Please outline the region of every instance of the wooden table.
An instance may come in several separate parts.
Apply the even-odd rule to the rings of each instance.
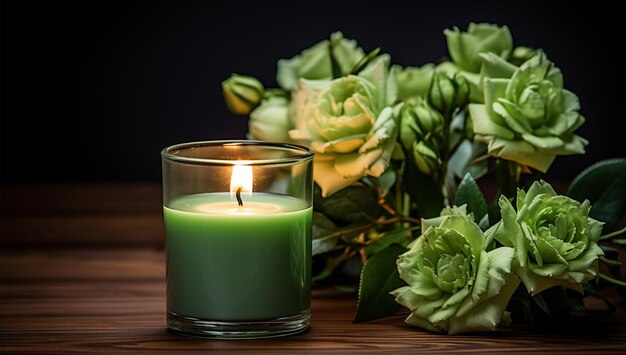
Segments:
[[[367,323],[355,324],[351,322],[355,308],[355,296],[330,289],[313,290],[312,325],[310,330],[302,334],[276,339],[233,341],[206,340],[182,337],[168,333],[165,323],[165,298],[163,236],[160,213],[160,191],[158,185],[117,186],[107,185],[41,185],[23,186],[3,186],[0,194],[2,201],[0,272],[0,352],[53,352],[60,353],[83,352],[128,352],[136,349],[154,352],[193,350],[288,352],[375,352],[386,351],[409,352],[457,352],[566,351],[572,353],[587,353],[597,351],[626,352],[626,304],[617,295],[613,299],[619,309],[610,315],[575,314],[569,327],[540,333],[524,328],[509,328],[498,332],[466,336],[444,336],[408,327],[403,322],[406,313]],[[601,303],[591,302],[590,306],[600,308]]]

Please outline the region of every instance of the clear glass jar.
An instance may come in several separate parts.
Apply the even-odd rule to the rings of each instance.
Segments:
[[[280,336],[296,333],[308,328],[310,321],[311,234],[313,189],[312,176],[313,151],[293,144],[249,141],[210,141],[175,145],[162,150],[163,182],[163,204],[166,239],[167,320],[168,328],[175,332],[190,335],[220,338],[251,338]]]

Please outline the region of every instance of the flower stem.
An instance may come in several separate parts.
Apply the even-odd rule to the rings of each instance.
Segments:
[[[397,175],[397,179],[395,185],[395,195],[396,213],[400,213],[401,210],[402,212],[403,204],[403,195],[407,195],[403,193],[403,177],[404,173],[403,168],[399,168],[396,173]]]
[[[447,206],[451,205],[454,200],[457,186],[454,177],[454,175],[450,173],[447,169],[447,160],[444,164],[445,168],[442,169],[443,178],[442,181],[442,192],[444,199],[444,205]]]
[[[402,209],[403,216],[410,216],[411,198],[409,194],[405,192],[404,195],[404,199]]]
[[[380,221],[375,221],[371,223],[351,228],[338,231],[330,234],[319,239],[322,240],[329,239],[337,237],[348,234],[365,231],[378,226],[386,225],[396,223],[401,223],[403,222],[418,225],[422,222],[417,218],[399,216],[388,219]]]
[[[599,260],[605,263],[610,266],[620,266],[621,264],[622,263],[618,260],[609,259],[603,256],[601,256],[600,255]]]
[[[622,234],[626,233],[626,226],[621,229],[610,233],[602,236],[598,239],[601,240],[606,240]]]
[[[504,195],[508,198],[514,197],[516,193],[520,182],[521,170],[522,170],[520,165],[514,162],[501,159],[496,159],[496,176],[499,193]]]
[[[598,276],[600,279],[612,284],[618,286],[626,288],[626,282],[616,279],[604,274],[600,273]]]

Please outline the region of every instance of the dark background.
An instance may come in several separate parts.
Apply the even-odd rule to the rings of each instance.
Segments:
[[[275,86],[276,60],[291,57],[337,30],[354,39],[367,51],[379,46],[400,65],[419,65],[440,59],[448,53],[442,30],[457,25],[464,30],[470,21],[484,21],[509,25],[516,44],[543,48],[564,74],[566,87],[579,95],[587,122],[578,132],[591,141],[586,156],[559,157],[548,175],[568,179],[597,160],[624,155],[623,128],[626,78],[624,60],[615,51],[625,45],[623,22],[615,5],[595,2],[583,4],[543,1],[454,2],[442,1],[399,3],[380,1],[374,3],[306,1],[299,2],[179,1],[86,1],[76,2],[2,1],[1,18],[1,176],[2,182],[71,181],[158,181],[160,177],[160,148],[185,141],[245,137],[247,121],[228,112],[222,100],[220,82],[233,72],[255,75],[268,86]]]

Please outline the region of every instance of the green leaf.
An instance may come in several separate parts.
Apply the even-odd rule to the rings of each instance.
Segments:
[[[407,250],[403,247],[396,244],[392,244],[378,253],[368,260],[362,270],[359,288],[359,297],[357,311],[353,322],[359,322],[371,320],[390,315],[398,311],[401,307],[390,294],[390,292],[405,285],[404,281],[400,279],[397,268],[396,263],[398,256]]]
[[[329,219],[322,213],[318,212],[313,212],[312,239],[318,239],[328,235],[336,231],[337,231],[338,227]]]
[[[520,284],[511,298],[507,307],[507,311],[511,312],[513,316],[517,315],[521,315],[525,322],[531,326],[531,327],[535,327],[536,323],[533,311],[532,310],[531,299],[524,285],[521,282]]]
[[[322,213],[332,220],[344,223],[348,223],[363,224],[372,222],[385,212],[378,203],[377,197],[375,191],[365,186],[357,185],[345,188],[327,198],[322,198],[320,189],[316,186],[314,199],[315,203],[315,210]]]
[[[578,291],[574,291],[560,286],[558,287],[553,287],[544,291],[539,294],[532,297],[536,304],[548,317],[548,319],[553,319],[557,322],[561,322],[570,320],[569,311],[584,308],[583,296]]]
[[[487,231],[491,226],[489,222],[489,214],[487,213],[482,217],[478,223],[478,224],[480,228],[483,232]]]
[[[396,181],[396,172],[391,168],[387,170],[379,177],[366,176],[362,180],[365,184],[371,188],[376,189],[378,195],[384,198],[388,194],[390,190],[394,185]]]
[[[541,311],[545,313],[549,318],[554,318],[549,305],[546,302],[541,294],[537,294],[537,295],[531,297],[531,298]]]
[[[391,231],[386,233],[378,239],[369,245],[365,247],[366,255],[374,255],[386,248],[390,245],[394,243],[405,246],[414,239],[407,237],[407,233],[408,234],[415,230],[420,230],[421,226],[412,226],[412,227]]]
[[[368,54],[363,57],[358,61],[350,72],[350,74],[355,75],[359,74],[380,52],[381,50],[380,48],[376,48],[373,50]]]
[[[468,173],[476,180],[485,175],[488,171],[488,162],[486,158],[477,163],[471,164],[473,160],[487,153],[486,145],[479,142],[471,142],[468,140],[464,140],[453,153],[448,162],[448,169],[453,172],[459,179]]]
[[[334,54],[333,46],[333,42],[332,40],[328,42],[328,52],[331,63],[332,76],[334,80],[335,79],[339,78],[342,76],[342,72],[339,64]]]
[[[343,259],[342,255],[329,256],[328,254],[317,257],[314,257],[313,260],[314,264],[316,263],[323,264],[318,271],[312,273],[312,282],[319,282],[323,281],[332,276],[335,270],[340,264]]]
[[[614,243],[620,245],[626,245],[626,239],[615,239],[611,241]]]
[[[338,236],[334,235],[330,235],[321,238],[312,240],[312,256],[313,256],[325,253],[334,249],[337,244]]]
[[[412,201],[416,203],[421,217],[424,218],[431,218],[439,216],[440,213],[444,206],[441,188],[431,177],[420,172],[415,165],[412,159],[408,159],[405,169],[405,173],[403,181],[406,190],[410,196]]]
[[[449,151],[453,151],[455,147],[461,144],[461,142],[464,138],[466,136],[464,131],[465,129],[465,124],[467,116],[467,110],[463,109],[457,111],[452,117],[449,128],[448,149]],[[458,176],[460,177],[465,174]]]
[[[605,230],[609,229],[617,224],[626,211],[626,159],[621,158],[601,161],[587,168],[575,178],[569,188],[568,195],[572,198],[581,202],[586,199],[590,200],[592,207],[590,213],[590,217],[605,222]]]
[[[497,196],[493,202],[488,207],[489,221],[492,226],[499,222],[501,219],[501,212],[500,207],[498,203],[498,201],[501,195]]]
[[[467,203],[467,211],[474,214],[475,221],[481,221],[488,212],[488,207],[483,194],[471,175],[467,173],[459,185],[454,201],[455,205],[460,206]]]
[[[337,243],[338,236],[332,234],[337,230],[337,226],[323,214],[319,212],[313,212],[312,239],[312,254],[313,256],[333,250]]]

